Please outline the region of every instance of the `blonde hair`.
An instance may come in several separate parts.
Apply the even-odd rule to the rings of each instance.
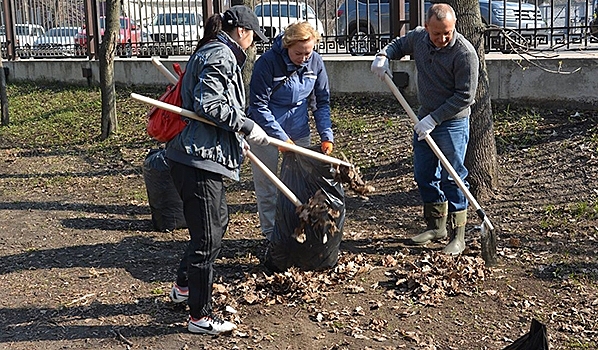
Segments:
[[[299,21],[291,24],[285,28],[284,34],[282,39],[283,47],[288,48],[296,43],[305,41],[314,40],[316,45],[318,44],[321,38],[319,32],[315,30],[309,22],[305,21]]]

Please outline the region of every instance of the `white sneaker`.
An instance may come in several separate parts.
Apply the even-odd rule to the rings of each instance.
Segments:
[[[210,315],[201,318],[197,320],[190,317],[188,324],[188,330],[193,333],[206,334],[215,335],[230,332],[238,327],[234,323],[222,320],[217,317],[218,316]]]
[[[172,288],[170,292],[170,299],[175,303],[182,303],[187,301],[188,299],[188,287],[181,287],[179,286],[175,283]]]

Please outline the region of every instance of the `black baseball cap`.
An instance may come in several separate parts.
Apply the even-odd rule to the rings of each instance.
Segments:
[[[269,40],[262,31],[260,27],[258,19],[251,9],[246,6],[242,5],[235,5],[226,10],[223,17],[224,21],[233,26],[253,30],[259,39],[260,40],[265,42],[269,42]]]

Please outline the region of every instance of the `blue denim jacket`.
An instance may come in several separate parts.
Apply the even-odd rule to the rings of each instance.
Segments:
[[[187,64],[181,87],[182,107],[192,111],[217,125],[213,126],[197,121],[188,119],[188,124],[183,131],[167,144],[166,157],[171,160],[197,168],[224,175],[234,180],[239,180],[239,169],[242,159],[241,141],[242,137],[239,133],[249,134],[255,122],[245,116],[245,94],[241,71],[246,58],[245,53],[226,33],[221,32],[217,39],[206,44],[191,56]]]

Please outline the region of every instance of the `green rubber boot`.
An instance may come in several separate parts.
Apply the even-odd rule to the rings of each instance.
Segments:
[[[463,210],[457,212],[449,213],[450,220],[449,224],[449,228],[451,235],[451,240],[448,245],[444,248],[443,252],[450,255],[457,255],[463,252],[466,246],[464,238],[465,232],[465,228],[467,220],[467,210]]]
[[[446,228],[448,209],[448,202],[443,202],[439,203],[424,203],[424,217],[427,226],[425,231],[411,238],[411,240],[414,244],[421,245],[426,244],[434,240],[438,240],[447,237],[447,232]]]

